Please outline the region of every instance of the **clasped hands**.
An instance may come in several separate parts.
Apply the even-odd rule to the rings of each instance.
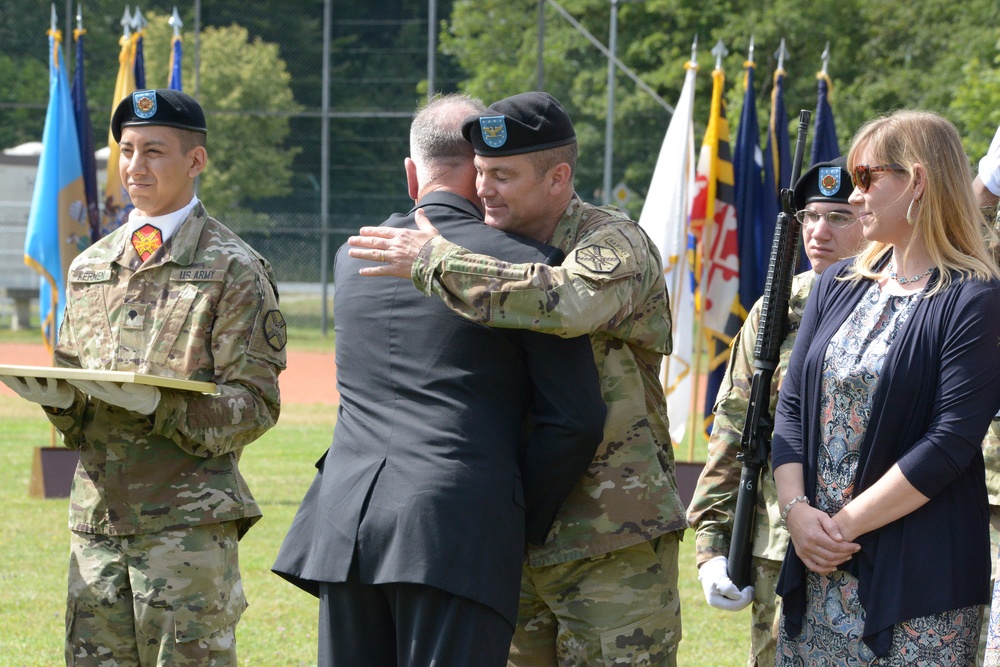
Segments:
[[[39,379],[32,377],[0,376],[0,380],[21,397],[44,406],[59,409],[67,409],[72,405],[76,395],[73,386],[96,399],[141,414],[148,415],[154,413],[162,396],[156,387],[132,384],[126,385],[116,382],[75,380],[71,382],[51,378]]]
[[[855,537],[841,524],[846,522],[842,512],[832,517],[823,511],[812,507],[805,503],[798,503],[789,511],[786,522],[790,536],[798,557],[808,569],[819,574],[830,574],[860,550],[860,545],[850,540]]]

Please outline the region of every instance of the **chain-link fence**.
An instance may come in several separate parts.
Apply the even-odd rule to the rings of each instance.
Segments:
[[[145,18],[144,55],[147,87],[166,87],[171,30],[167,23],[175,4],[182,22],[184,89],[198,97],[208,115],[210,164],[198,187],[209,213],[235,229],[271,261],[281,286],[283,306],[292,326],[321,327],[325,311],[320,296],[337,248],[363,224],[377,224],[393,211],[409,208],[403,169],[410,114],[425,95],[428,72],[428,2],[399,0],[374,3],[326,3],[322,0],[171,1],[147,0],[140,8]],[[37,285],[38,277],[23,265],[23,242],[37,159],[24,144],[40,141],[48,96],[47,81],[49,2],[0,1],[0,148],[28,150],[28,157],[2,156],[0,182],[17,185],[0,194],[0,287]],[[125,3],[99,0],[83,3],[86,85],[96,147],[106,146]],[[324,11],[330,11],[327,130],[324,134]],[[454,68],[435,57],[435,90],[455,90]],[[76,28],[76,2],[56,2],[59,29]],[[72,73],[76,68],[72,37],[65,53]],[[0,319],[9,318],[13,302],[7,298]],[[436,3],[446,15],[451,1]]]
[[[199,181],[199,194],[211,214],[240,233],[272,263],[282,291],[282,305],[292,326],[332,328],[332,264],[337,248],[362,225],[379,223],[392,212],[409,209],[403,168],[410,116],[429,90],[453,93],[464,75],[446,54],[429,55],[442,24],[450,17],[452,0],[386,0],[376,3],[348,3],[341,0],[147,0],[140,7],[147,24],[142,32],[146,87],[167,87],[172,29],[168,22],[175,5],[182,22],[183,88],[198,98],[208,117],[209,166]],[[0,0],[0,150],[0,183],[18,183],[0,194],[0,288],[13,281],[38,281],[20,260],[33,178],[15,170],[38,159],[6,155],[13,148],[40,141],[48,97],[48,31],[51,7],[49,0]],[[118,67],[124,5],[120,0],[88,0],[83,6],[85,80],[96,148],[105,147]],[[586,200],[601,200],[604,103],[599,94],[583,110],[566,101],[585,150],[577,165],[577,190]],[[615,129],[616,150],[647,155],[650,172],[668,115],[658,108],[652,112],[631,110]],[[78,5],[71,0],[57,0],[57,28],[71,36],[64,41],[69,74],[77,70],[73,36]],[[638,212],[636,193],[625,190],[617,203]],[[14,304],[0,297],[0,326],[6,326]],[[576,36],[582,49],[598,53],[582,34]],[[549,22],[564,20],[549,7]],[[524,82],[523,91],[535,87],[533,80]],[[560,83],[546,79],[546,88]]]

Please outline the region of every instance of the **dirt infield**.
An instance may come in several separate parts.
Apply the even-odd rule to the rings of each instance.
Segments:
[[[331,405],[339,405],[339,395],[336,389],[336,373],[333,353],[298,352],[288,351],[288,367],[280,376],[281,399],[283,403],[315,403]],[[43,345],[19,344],[0,344],[0,363],[5,364],[48,366],[52,363]],[[14,395],[7,387],[0,383],[0,395]]]

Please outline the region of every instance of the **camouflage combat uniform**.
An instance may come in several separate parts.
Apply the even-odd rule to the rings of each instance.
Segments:
[[[672,351],[669,304],[658,251],[638,225],[616,209],[593,207],[574,196],[548,242],[566,252],[567,258],[559,268],[536,264],[513,265],[475,254],[437,237],[423,247],[412,268],[413,284],[427,295],[436,294],[451,308],[469,319],[495,326],[532,329],[564,336],[590,335],[608,409],[604,439],[589,470],[564,503],[544,546],[530,548],[524,574],[520,613],[512,651],[512,663],[555,664],[557,652],[561,664],[674,664],[680,633],[680,610],[677,595],[677,547],[687,521],[676,489],[674,460],[659,372],[662,357]],[[575,628],[572,619],[591,614],[592,622]]]
[[[733,350],[715,406],[715,421],[708,449],[708,459],[699,479],[688,513],[688,520],[696,531],[696,558],[698,566],[717,556],[728,556],[741,472],[741,463],[737,460],[749,399],[751,381],[754,371],[754,351],[762,303],[759,299],[732,344]],[[752,613],[751,648],[748,665],[774,665],[775,655],[777,605],[775,586],[789,538],[788,532],[781,527],[776,488],[769,460],[762,466],[752,547],[753,562],[751,582],[754,586]],[[780,348],[780,360],[771,384],[770,411],[774,414],[780,386],[808,297],[815,281],[816,274],[811,271],[794,276],[788,306],[788,333]]]
[[[217,396],[163,388],[155,413],[147,416],[92,399],[79,392],[68,410],[45,409],[67,446],[81,454],[70,496],[71,561],[67,624],[67,665],[110,665],[108,652],[129,664],[141,664],[235,665],[235,626],[246,604],[239,575],[236,542],[262,514],[237,467],[243,448],[275,424],[279,411],[278,373],[285,365],[285,331],[269,264],[234,234],[209,216],[199,202],[169,241],[143,264],[135,252],[125,226],[80,254],[69,270],[67,307],[56,353],[58,365],[92,369],[128,371],[218,383]]]
[[[990,514],[991,553],[996,560],[994,565],[991,586],[1000,578],[1000,415],[991,422],[983,443],[983,447]],[[983,625],[980,637],[980,645],[976,665],[983,665],[985,652],[989,629],[991,613],[989,608],[984,615]],[[994,592],[994,601],[991,605],[996,603],[996,593]]]

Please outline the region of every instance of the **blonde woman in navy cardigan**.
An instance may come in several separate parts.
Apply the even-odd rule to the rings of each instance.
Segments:
[[[792,537],[777,588],[784,601],[776,665],[825,664],[876,665],[931,664],[974,665],[984,605],[988,603],[990,568],[988,510],[981,443],[991,419],[1000,407],[1000,275],[986,248],[990,233],[974,201],[969,164],[954,126],[934,113],[902,111],[867,122],[856,134],[847,161],[856,186],[849,200],[861,207],[860,222],[869,245],[853,260],[844,262],[823,273],[805,312],[778,406],[772,458],[783,519]]]

